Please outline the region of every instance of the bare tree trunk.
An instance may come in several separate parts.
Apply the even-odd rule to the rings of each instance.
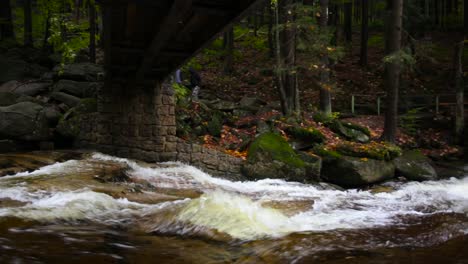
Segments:
[[[271,5],[268,5],[268,19],[269,17],[268,26],[268,40],[269,52],[270,58],[274,58],[275,56],[275,49],[274,34],[273,30],[274,20],[275,15],[273,13],[273,9]]]
[[[463,9],[464,15],[463,14],[464,22],[464,31],[465,37],[468,37],[468,0],[464,0],[464,5]]]
[[[367,67],[368,61],[368,22],[369,18],[368,13],[369,9],[368,0],[362,0],[361,7],[362,7],[362,11],[361,32],[361,44],[360,61],[360,65],[363,67]]]
[[[296,68],[296,30],[294,25],[295,19],[295,11],[293,5],[296,0],[283,0],[282,11],[282,23],[284,27],[281,38],[281,51],[285,68],[283,72],[283,85],[286,96],[286,99],[288,107],[285,112],[287,116],[299,111],[299,105],[297,103],[298,99],[296,81],[297,76],[295,66]]]
[[[345,2],[344,7],[344,28],[345,38],[347,42],[351,42],[352,40],[352,2],[348,1],[349,2]]]
[[[225,50],[224,67],[224,73],[230,75],[233,71],[233,61],[234,41],[234,36],[233,27],[231,27],[225,32],[224,36],[224,40],[226,44]]]
[[[275,7],[275,40],[276,46],[275,44],[276,70],[277,88],[278,88],[280,95],[280,100],[283,114],[287,114],[287,110],[290,108],[286,99],[286,93],[284,87],[282,73],[284,67],[282,62],[280,46],[279,18],[280,13],[279,10],[279,4],[280,3],[276,2]]]
[[[31,0],[24,0],[24,45],[27,46],[33,46],[32,29],[32,9],[31,5],[32,5]]]
[[[90,60],[92,63],[96,63],[96,7],[94,1],[90,1],[89,6],[89,15],[90,35],[89,54]]]
[[[464,127],[465,123],[464,112],[464,93],[463,78],[462,59],[463,55],[464,41],[460,41],[462,42],[457,43],[455,47],[454,65],[455,79],[456,101],[456,110],[455,131],[456,141],[459,145],[463,143]]]
[[[11,8],[10,4],[10,0],[4,0],[0,1],[0,40],[3,40],[11,38],[12,39],[14,38],[14,34],[12,20]]]
[[[332,111],[331,102],[330,79],[329,58],[327,54],[322,56],[321,61],[320,84],[320,111],[327,115],[331,115]],[[328,25],[328,10],[329,0],[320,0],[320,14],[319,23],[321,30],[325,30]]]
[[[49,10],[47,10],[46,19],[46,21],[44,33],[44,37],[42,47],[43,51],[48,51],[50,48],[50,44],[49,46],[48,40],[50,36],[51,19],[51,15]]]
[[[400,75],[401,68],[398,61],[394,59],[385,63],[385,80],[384,84],[387,91],[385,121],[384,131],[382,136],[383,140],[394,143],[396,142],[397,121],[398,115],[398,95]],[[397,56],[401,48],[402,26],[403,0],[387,0],[386,23],[386,56]]]

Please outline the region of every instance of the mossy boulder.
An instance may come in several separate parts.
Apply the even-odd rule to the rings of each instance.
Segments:
[[[315,159],[312,157],[304,160],[303,157],[295,152],[285,139],[279,135],[272,133],[265,133],[256,138],[249,147],[247,161],[243,168],[243,172],[247,178],[254,180],[270,178],[279,178],[287,180],[305,182],[314,181],[319,173],[320,165],[315,164],[321,161],[319,158]]]
[[[335,147],[335,151],[343,155],[362,158],[369,158],[373,159],[380,160],[390,161],[402,155],[402,150],[396,145],[384,142],[373,142],[365,144],[358,143],[352,142],[342,142]]]
[[[431,163],[431,160],[425,156],[419,151],[415,150],[404,152],[402,156],[395,159],[394,162],[396,169],[397,175],[402,176],[409,180],[420,181],[433,180],[437,180],[438,176],[434,168]]]
[[[295,126],[293,126],[286,129],[287,134],[291,137],[290,141],[294,148],[298,150],[306,150],[311,148],[318,144],[324,143],[326,138],[321,132],[313,128],[306,128]]]
[[[347,188],[352,188],[361,187],[385,181],[394,178],[395,174],[395,165],[391,162],[372,159],[351,157],[342,155],[335,157],[330,156],[323,159],[322,172],[322,179],[328,182]]]
[[[338,120],[334,120],[328,124],[329,128],[335,133],[344,138],[348,140],[361,143],[365,143],[369,142],[371,136],[370,132],[367,128],[354,124]]]
[[[16,104],[4,107],[0,107],[0,138],[5,139],[12,139],[30,141],[43,141],[49,139],[51,135],[48,125],[47,119],[45,115],[43,106],[30,102],[21,102]]]
[[[88,98],[86,99],[81,99],[77,106],[72,108],[60,118],[59,122],[57,126],[57,132],[61,135],[65,137],[71,138],[75,138],[79,135],[81,128],[80,129],[82,117],[87,114],[97,112],[97,103],[96,99],[92,98]]]

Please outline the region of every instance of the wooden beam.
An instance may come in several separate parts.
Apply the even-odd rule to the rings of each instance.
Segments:
[[[192,0],[175,0],[168,14],[164,20],[161,24],[150,45],[147,49],[144,56],[143,60],[136,74],[136,78],[137,82],[144,78],[145,72],[148,71],[155,58],[161,51],[167,43],[177,27],[178,23],[182,23],[183,17],[190,9],[192,5]]]
[[[193,8],[195,13],[204,15],[213,16],[222,16],[222,17],[231,15],[231,12],[229,11],[229,7],[216,6],[200,5],[194,5],[194,7]]]
[[[136,48],[118,47],[113,47],[111,52],[115,55],[120,53],[126,54],[130,54],[134,56],[142,56],[145,54],[145,50]],[[184,57],[184,58],[192,55],[193,54],[184,50],[162,50],[159,54],[164,57]]]

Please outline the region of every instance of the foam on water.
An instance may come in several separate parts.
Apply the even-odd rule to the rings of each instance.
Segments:
[[[280,180],[264,180],[253,182],[233,182],[228,180],[215,178],[191,166],[176,162],[168,163],[156,168],[146,167],[130,160],[95,153],[90,159],[96,161],[125,163],[131,168],[130,175],[136,179],[142,180],[161,188],[184,188],[202,190],[205,194],[196,199],[171,202],[157,205],[146,205],[130,202],[124,199],[115,199],[108,195],[84,189],[73,191],[47,193],[43,191],[29,192],[25,186],[3,186],[0,180],[0,197],[29,202],[25,207],[0,209],[0,216],[14,216],[42,221],[86,219],[108,224],[123,223],[149,215],[155,218],[162,217],[158,210],[162,208],[174,208],[174,212],[162,220],[154,221],[152,229],[163,233],[166,226],[171,226],[171,233],[175,228],[182,229],[186,228],[180,222],[192,226],[215,230],[239,239],[253,239],[266,236],[277,237],[293,232],[368,228],[389,225],[401,224],[401,216],[410,215],[420,216],[444,212],[453,212],[468,215],[468,178],[419,183],[413,182],[394,186],[396,191],[388,193],[372,193],[367,191],[349,190],[345,191],[333,190],[326,190],[305,184],[287,182]],[[34,172],[14,175],[9,177],[19,177],[59,173],[69,173],[71,168],[85,168],[86,160],[82,160],[79,167],[75,160],[44,167]],[[311,206],[292,216],[287,216],[280,210],[261,205],[266,201],[278,201],[285,203],[304,200],[313,202]]]

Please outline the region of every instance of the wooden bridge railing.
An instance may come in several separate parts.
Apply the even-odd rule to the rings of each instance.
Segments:
[[[413,95],[409,94],[403,96],[399,101],[399,107],[403,108],[407,111],[411,109],[418,108],[423,108],[434,109],[435,114],[439,114],[442,107],[451,107],[456,105],[456,94],[452,93],[448,93],[444,94],[422,95]],[[386,96],[386,93],[381,93],[377,94],[370,95],[366,94],[351,94],[351,112],[355,115],[357,107],[375,107],[376,113],[381,116],[382,110],[382,104]],[[372,98],[365,103],[358,102],[358,98]],[[468,105],[468,97],[465,96],[465,105]],[[376,103],[369,103],[369,101],[373,101]]]

